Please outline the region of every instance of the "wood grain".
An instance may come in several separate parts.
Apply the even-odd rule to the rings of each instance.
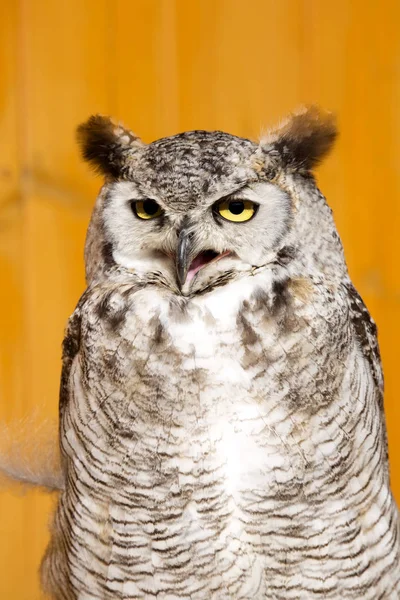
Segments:
[[[42,418],[56,416],[60,365],[60,348],[64,324],[84,287],[83,246],[86,226],[100,181],[90,174],[79,158],[74,139],[75,126],[93,112],[110,113],[125,122],[146,141],[187,129],[222,129],[242,136],[255,137],[301,103],[317,103],[337,113],[341,134],[336,150],[318,172],[319,184],[333,207],[352,276],[378,324],[386,379],[386,409],[389,433],[393,488],[400,500],[400,404],[396,402],[398,359],[397,341],[400,337],[400,169],[400,3],[396,0],[339,0],[334,3],[317,0],[141,0],[35,0],[3,0],[7,18],[0,22],[0,126],[0,284],[0,420],[13,423],[35,411]],[[40,492],[17,496],[4,492],[0,497],[0,597],[19,600],[40,599],[37,570],[47,541],[47,526],[53,502]]]

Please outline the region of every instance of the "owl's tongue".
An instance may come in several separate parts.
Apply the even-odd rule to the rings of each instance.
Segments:
[[[220,254],[212,250],[208,250],[203,252],[196,256],[196,257],[192,262],[188,271],[186,281],[189,282],[193,279],[197,272],[203,267],[211,262],[229,254],[229,252],[225,252]]]
[[[187,277],[186,281],[189,282],[193,279],[195,275],[201,268],[207,264],[217,256],[217,253],[213,251],[205,251],[196,256],[196,257],[192,262],[188,271]]]

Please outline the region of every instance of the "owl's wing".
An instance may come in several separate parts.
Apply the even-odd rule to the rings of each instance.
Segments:
[[[78,304],[74,312],[69,319],[67,325],[63,341],[62,350],[62,368],[59,398],[59,408],[60,420],[62,415],[63,409],[68,400],[69,392],[69,383],[71,367],[74,359],[78,353],[80,348],[81,330],[81,309],[87,295],[84,294]]]
[[[354,329],[357,340],[364,356],[369,365],[373,379],[377,389],[380,404],[383,409],[383,377],[380,354],[377,336],[377,327],[361,297],[351,282],[345,284],[349,295],[350,311],[350,316]]]
[[[384,384],[380,353],[377,335],[377,327],[361,297],[350,281],[345,286],[347,290],[349,299],[350,315],[356,338],[366,361],[370,368],[375,386],[375,396],[378,403],[378,407],[381,417],[383,442],[386,459],[386,466],[388,474],[388,443],[385,414],[384,409]]]

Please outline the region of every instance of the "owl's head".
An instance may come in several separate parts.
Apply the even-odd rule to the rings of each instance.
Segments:
[[[94,115],[77,129],[84,158],[105,176],[105,183],[96,205],[89,230],[86,249],[87,274],[89,282],[105,276],[113,269],[132,271],[145,280],[157,281],[184,295],[193,295],[227,283],[238,276],[252,275],[255,268],[271,263],[293,241],[298,208],[296,180],[314,185],[311,170],[329,150],[336,136],[336,129],[331,115],[323,114],[314,107],[292,116],[280,127],[272,132],[259,143],[217,131],[191,131],[145,144],[131,132],[104,117]]]

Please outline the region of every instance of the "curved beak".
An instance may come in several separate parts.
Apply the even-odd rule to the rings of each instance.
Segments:
[[[180,286],[182,287],[185,283],[192,258],[193,242],[193,234],[188,223],[185,223],[179,233],[176,260],[177,275]]]

